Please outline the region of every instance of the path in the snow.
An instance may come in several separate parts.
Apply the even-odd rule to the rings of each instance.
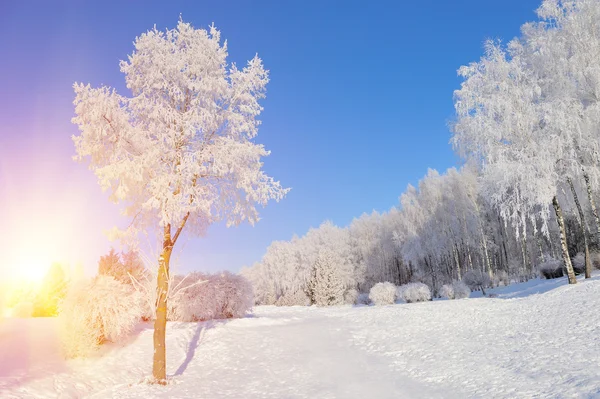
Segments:
[[[341,398],[600,398],[600,311],[600,278],[595,278],[570,287],[564,280],[536,281],[495,290],[501,297],[496,299],[484,298],[372,307],[306,308],[257,307],[253,317],[230,321],[203,323],[169,323],[167,331],[167,364],[171,382],[167,387],[151,386],[141,381],[151,373],[152,329],[148,323],[127,345],[107,347],[96,358],[64,362],[56,358],[56,350],[43,344],[51,335],[40,333],[14,335],[21,327],[40,325],[35,319],[24,321],[5,320],[0,332],[0,350],[9,342],[22,346],[29,341],[30,363],[19,360],[20,349],[0,353],[0,398],[7,398],[222,398]],[[43,327],[52,332],[47,320],[42,321]],[[20,366],[12,373],[7,364]]]
[[[143,397],[212,398],[393,398],[440,398],[445,396],[438,390],[398,374],[384,357],[361,348],[353,344],[351,333],[354,324],[352,320],[333,317],[326,310],[302,308],[285,309],[269,308],[259,308],[254,317],[217,324],[203,332],[200,325],[190,340],[184,339],[179,343],[192,342],[192,346],[178,345],[180,362],[171,362],[169,373],[174,376],[174,383],[165,389],[138,385],[126,388],[118,387],[98,393],[95,397],[110,397],[133,398]]]

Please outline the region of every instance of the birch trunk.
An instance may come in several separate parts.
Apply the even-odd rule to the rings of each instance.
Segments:
[[[569,177],[567,180],[569,184],[578,212],[584,240],[585,264],[585,277],[586,279],[591,277],[591,263],[589,253],[588,232],[586,228],[587,224],[586,225],[585,215],[582,208],[572,181]]]
[[[561,245],[563,260],[567,273],[569,284],[573,284],[577,283],[569,255],[568,250],[565,227],[564,222],[562,211],[559,204],[556,196],[554,196],[552,200],[553,205],[556,215],[559,228]]]
[[[453,250],[453,252],[456,264],[457,270],[458,280],[462,280],[461,266],[458,254],[458,249],[456,244],[455,243]]]
[[[595,241],[600,249],[600,218],[593,198],[591,185],[589,175],[585,171],[583,175],[586,185],[588,199],[590,203],[593,215],[595,220],[596,226]]]

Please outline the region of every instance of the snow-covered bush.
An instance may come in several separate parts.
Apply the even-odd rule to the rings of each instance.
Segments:
[[[441,298],[451,299],[455,299],[454,296],[454,289],[452,285],[453,284],[444,284],[440,289],[439,293],[440,293]]]
[[[31,302],[18,302],[11,310],[11,316],[17,318],[28,318],[32,316],[33,312],[33,303]]]
[[[369,293],[369,298],[372,303],[377,306],[382,305],[387,305],[395,303],[396,295],[396,286],[389,282],[381,282],[374,285],[371,289]]]
[[[213,275],[199,273],[195,272],[185,277],[174,280],[173,289],[169,296],[168,303],[168,320],[189,322],[242,317],[251,309],[254,301],[251,285],[244,277],[227,272]]]
[[[397,288],[397,293],[398,299],[400,299],[407,303],[418,302],[423,302],[431,300],[431,292],[429,286],[423,283],[417,282],[403,285]]]
[[[277,306],[310,306],[310,299],[304,291],[300,290],[297,290],[293,292],[289,292],[282,296],[278,298],[275,304]]]
[[[440,294],[443,298],[452,299],[458,299],[469,298],[471,291],[469,287],[461,281],[454,281],[450,284],[446,284],[442,286],[440,290]]]
[[[217,275],[213,281],[216,290],[225,294],[221,296],[223,302],[219,304],[219,308],[218,318],[237,318],[244,317],[248,311],[252,309],[254,300],[252,287],[248,280],[242,276],[225,271]],[[209,284],[212,282],[209,279]]]
[[[91,280],[83,280],[71,286],[66,297],[62,303],[59,316],[61,330],[60,334],[65,352],[68,357],[86,356],[93,352],[98,346],[107,341],[114,342],[119,342],[129,335],[140,320],[143,311],[141,295],[130,286],[116,280],[111,276],[100,275]]]
[[[572,264],[575,274],[581,274],[585,272],[585,255],[582,253],[577,253],[575,257],[573,258],[572,259]]]
[[[551,258],[547,258],[547,260],[538,266],[539,273],[546,279],[551,279],[561,277],[564,275],[563,264],[562,260],[558,260]]]
[[[454,281],[452,284],[454,291],[454,299],[458,299],[469,298],[471,293],[471,289],[464,283],[461,281]]]
[[[344,303],[352,305],[357,304],[357,299],[358,301],[359,294],[358,290],[354,289],[348,289],[344,295]]]
[[[488,274],[480,270],[470,270],[464,274],[462,281],[464,283],[472,290],[481,290],[485,296],[485,288],[489,287],[491,282],[490,278]]]

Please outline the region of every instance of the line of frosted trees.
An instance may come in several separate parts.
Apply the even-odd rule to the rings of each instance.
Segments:
[[[327,222],[302,237],[294,237],[288,242],[273,242],[262,260],[242,272],[254,285],[256,302],[260,304],[303,305],[311,302],[317,268],[325,268],[329,279],[343,288],[343,302],[355,302],[359,292],[367,292],[376,283],[386,281],[399,285],[417,281],[427,284],[436,297],[442,285],[465,278],[465,274],[484,276],[490,285],[526,280],[541,273],[548,278],[567,274],[569,283],[576,283],[575,274],[582,272],[589,277],[600,238],[600,221],[596,204],[600,173],[600,0],[545,0],[537,11],[540,20],[523,25],[521,36],[507,43],[487,41],[482,59],[458,69],[464,83],[455,93],[456,119],[452,125],[452,145],[466,161],[461,169],[452,168],[442,175],[431,169],[416,187],[409,186],[401,196],[399,206],[386,213],[363,215],[344,229]]]

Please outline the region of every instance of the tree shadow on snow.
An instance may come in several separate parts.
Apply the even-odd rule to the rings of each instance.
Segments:
[[[209,320],[211,321],[198,322],[194,334],[189,342],[185,358],[173,375],[174,376],[179,376],[184,373],[195,356],[196,350],[200,344],[207,330],[228,322],[225,320]]]

